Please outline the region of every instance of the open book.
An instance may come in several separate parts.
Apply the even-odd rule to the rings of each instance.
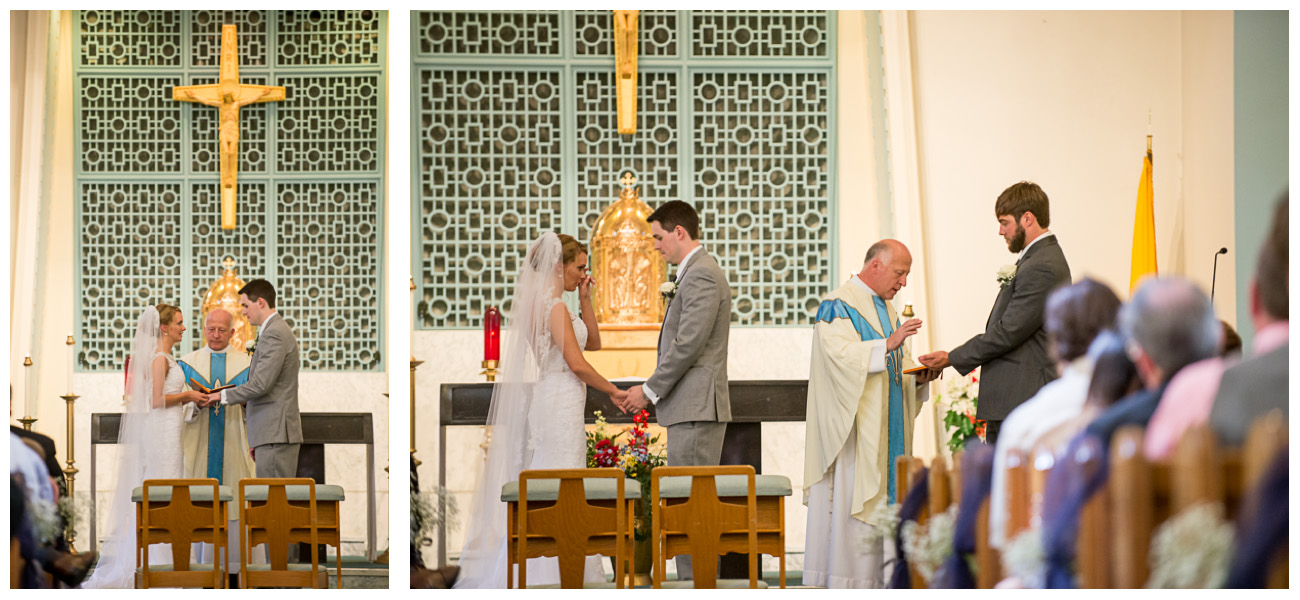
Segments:
[[[236,387],[235,385],[225,385],[209,389],[197,381],[193,378],[189,378],[189,382],[190,386],[195,389],[206,394],[209,394]]]

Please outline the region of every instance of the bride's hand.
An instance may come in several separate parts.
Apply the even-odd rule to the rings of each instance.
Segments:
[[[623,390],[619,390],[609,395],[615,405],[622,409],[630,392]]]
[[[589,273],[582,276],[578,285],[578,290],[580,299],[585,300],[589,300],[591,297],[591,289],[594,284],[594,279]]]
[[[183,393],[183,400],[182,404],[191,402],[197,405],[201,405],[206,400],[207,396],[200,391],[192,390],[188,390]]]

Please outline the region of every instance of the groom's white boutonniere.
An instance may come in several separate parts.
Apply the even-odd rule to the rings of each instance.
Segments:
[[[670,281],[662,284],[659,289],[661,296],[670,301],[675,295],[679,285],[674,281]]]
[[[244,348],[245,352],[250,355],[250,356],[254,354],[256,347],[256,339],[252,340],[245,341]]]
[[[1000,268],[997,273],[997,281],[1001,287],[1004,287],[1010,283],[1015,277],[1017,269],[1016,265],[1012,264],[1013,265],[1006,265]]]

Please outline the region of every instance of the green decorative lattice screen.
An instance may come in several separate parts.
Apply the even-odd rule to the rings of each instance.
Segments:
[[[835,19],[832,11],[731,12],[641,11],[639,19],[637,133],[625,136],[616,133],[612,11],[470,12],[425,12],[412,14],[413,228],[413,264],[418,271],[417,328],[476,328],[487,305],[505,305],[527,244],[543,230],[560,230],[589,242],[590,228],[604,207],[617,198],[619,174],[629,170],[637,177],[643,199],[653,207],[672,198],[690,202],[702,215],[702,241],[728,274],[734,295],[732,322],[740,326],[806,325],[829,286],[834,264]]]
[[[223,258],[233,256],[245,281],[261,276],[276,285],[279,309],[298,337],[304,369],[322,371],[370,371],[383,369],[382,271],[384,166],[383,93],[386,86],[386,15],[381,11],[76,11],[73,25],[78,51],[74,61],[77,222],[79,369],[87,371],[121,370],[141,307],[165,301],[182,307],[190,330],[183,353],[202,344],[198,316],[206,287],[220,276]],[[238,25],[241,83],[286,86],[286,101],[245,106],[240,111],[240,152],[237,229],[221,230],[217,109],[171,99],[171,86],[216,83],[223,23]]]

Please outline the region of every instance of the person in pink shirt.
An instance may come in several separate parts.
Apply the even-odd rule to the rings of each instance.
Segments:
[[[1148,460],[1162,460],[1170,457],[1184,433],[1191,428],[1209,422],[1225,371],[1236,365],[1239,361],[1221,356],[1200,361],[1186,367],[1172,379],[1146,430],[1144,445],[1144,454]],[[1250,311],[1256,332],[1251,348],[1253,357],[1261,357],[1286,345],[1289,337],[1288,315],[1286,311],[1285,252],[1274,252],[1279,234],[1275,233],[1266,243],[1250,285]],[[1279,210],[1284,225],[1286,212],[1284,203]],[[1282,280],[1267,271],[1273,270],[1280,271]],[[1280,296],[1280,301],[1269,301],[1274,296]],[[1264,256],[1271,252],[1282,257]],[[1283,265],[1279,270],[1274,265],[1279,262]],[[1280,234],[1285,240],[1286,230]],[[1274,288],[1280,288],[1280,295]]]

